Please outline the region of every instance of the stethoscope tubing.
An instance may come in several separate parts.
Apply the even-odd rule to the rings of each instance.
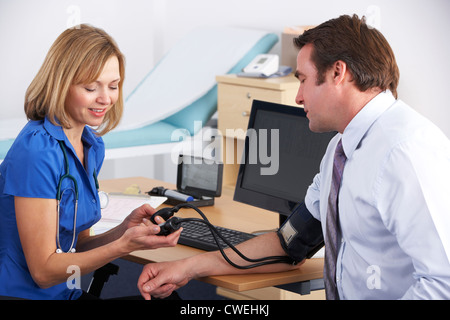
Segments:
[[[58,183],[57,190],[56,198],[57,202],[57,215],[56,238],[57,246],[56,253],[63,253],[63,251],[60,242],[60,234],[59,230],[60,220],[60,205],[63,193],[61,190],[63,180],[67,178],[73,181],[75,198],[74,212],[73,229],[72,242],[69,249],[66,253],[72,253],[76,252],[75,245],[76,230],[76,226],[78,206],[79,195],[78,188],[78,184],[74,176],[70,175],[68,158],[65,146],[63,141],[58,141],[60,146],[63,153],[65,165],[65,173],[60,179]],[[94,178],[97,190],[98,190],[99,186],[97,175],[94,169]]]

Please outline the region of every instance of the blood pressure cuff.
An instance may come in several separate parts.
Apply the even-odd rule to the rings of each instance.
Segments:
[[[297,263],[300,262],[306,258],[311,258],[324,244],[321,222],[314,218],[308,210],[304,202],[297,206],[288,218],[279,229],[277,233],[283,248],[288,255],[292,259]]]

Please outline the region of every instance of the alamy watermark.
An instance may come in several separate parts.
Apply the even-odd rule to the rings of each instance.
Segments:
[[[225,135],[226,139],[222,139],[223,135],[218,129],[208,128],[201,131],[201,137],[197,137],[193,138],[187,129],[177,129],[172,132],[171,141],[176,142],[184,142],[177,145],[172,149],[171,156],[173,163],[179,164],[179,154],[192,154],[196,157],[205,159],[205,163],[221,162],[225,164],[257,164],[261,166],[260,171],[260,175],[274,175],[278,173],[280,162],[280,138],[279,129],[249,129],[245,131],[242,129],[226,129]],[[202,127],[202,121],[195,121],[194,126],[194,132],[199,131]],[[235,138],[241,138],[243,137],[247,138],[247,143],[238,143]],[[239,154],[245,154],[245,148],[248,148],[248,157],[244,158]]]
[[[77,5],[71,5],[67,7],[66,12],[69,15],[66,21],[66,26],[68,29],[71,28],[78,28],[80,27],[81,19],[81,8]]]
[[[371,265],[367,267],[366,272],[369,275],[366,280],[366,285],[369,290],[381,289],[381,268],[377,265]],[[71,265],[67,267],[66,273],[69,275],[66,281],[66,285],[68,289],[81,289],[81,270],[79,266],[75,265]]]
[[[371,265],[366,269],[366,273],[369,274],[369,275],[366,281],[367,288],[371,290],[377,289],[381,289],[381,268],[377,265]]]
[[[66,272],[66,273],[71,275],[67,278],[66,283],[68,289],[81,289],[81,270],[79,266],[75,265],[71,265],[67,267]]]

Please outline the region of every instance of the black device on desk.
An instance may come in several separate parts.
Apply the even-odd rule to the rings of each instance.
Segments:
[[[219,249],[219,247],[224,248],[228,247],[230,244],[234,246],[240,243],[255,237],[255,235],[239,231],[221,227],[210,224],[205,215],[191,202],[185,202],[177,205],[172,208],[169,207],[163,208],[158,211],[151,217],[151,221],[156,224],[155,216],[160,216],[166,221],[158,226],[162,227],[159,235],[167,235],[178,229],[182,226],[183,230],[180,236],[178,243],[184,245],[207,251],[214,251]],[[202,216],[204,220],[201,220],[197,218],[185,218],[181,219],[177,217],[171,217],[182,207],[195,209]],[[215,230],[219,235],[218,237],[213,234]]]
[[[335,136],[337,132],[315,133],[309,129],[309,121],[303,108],[284,105],[262,101],[254,100],[249,120],[243,158],[239,170],[234,196],[234,200],[271,211],[280,213],[280,225],[299,203],[303,202],[308,188],[311,184],[315,175],[319,172],[321,161],[331,139]]]
[[[153,195],[162,195],[168,198],[166,203],[170,205],[176,205],[181,203],[190,202],[197,207],[214,205],[214,197],[220,197],[222,189],[223,164],[219,161],[188,155],[180,155],[177,170],[177,190],[172,190],[161,187],[156,187],[147,193]]]
[[[154,223],[156,223],[155,217],[158,216],[162,217],[166,221],[159,225],[161,230],[157,235],[165,236],[179,229],[182,225],[203,224],[208,228],[213,240],[217,245],[217,248],[220,252],[225,260],[231,265],[236,268],[243,269],[248,269],[264,265],[278,263],[284,263],[295,264],[298,262],[286,256],[268,256],[254,259],[246,256],[235,247],[235,244],[230,241],[229,234],[224,233],[229,229],[219,228],[211,224],[205,214],[200,209],[188,202],[186,203],[182,203],[171,208],[167,207],[159,210],[149,219]],[[202,218],[180,218],[172,216],[182,208],[193,208]],[[252,264],[240,265],[230,260],[227,254],[224,250],[225,246],[229,247],[243,259],[251,263]]]

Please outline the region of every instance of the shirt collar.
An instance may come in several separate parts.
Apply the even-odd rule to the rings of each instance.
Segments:
[[[57,124],[53,124],[47,116],[46,116],[44,120],[44,127],[47,132],[56,139],[59,140],[65,140],[66,138],[66,136],[61,125]],[[59,121],[55,118],[56,123],[59,123]]]
[[[347,159],[351,158],[353,153],[366,133],[379,116],[395,103],[396,99],[389,90],[380,93],[361,109],[359,113],[354,117],[344,130],[342,137],[343,148],[346,155]]]
[[[48,117],[45,117],[44,124],[44,126],[47,132],[56,139],[61,141],[65,141],[65,142],[67,146],[71,146],[71,145],[61,125],[57,124],[56,125],[52,123]],[[82,134],[82,138],[88,145],[89,146],[94,146],[96,145],[96,141],[98,138],[95,134],[93,129],[87,126],[85,126],[85,127]],[[58,123],[57,119],[54,120]]]

